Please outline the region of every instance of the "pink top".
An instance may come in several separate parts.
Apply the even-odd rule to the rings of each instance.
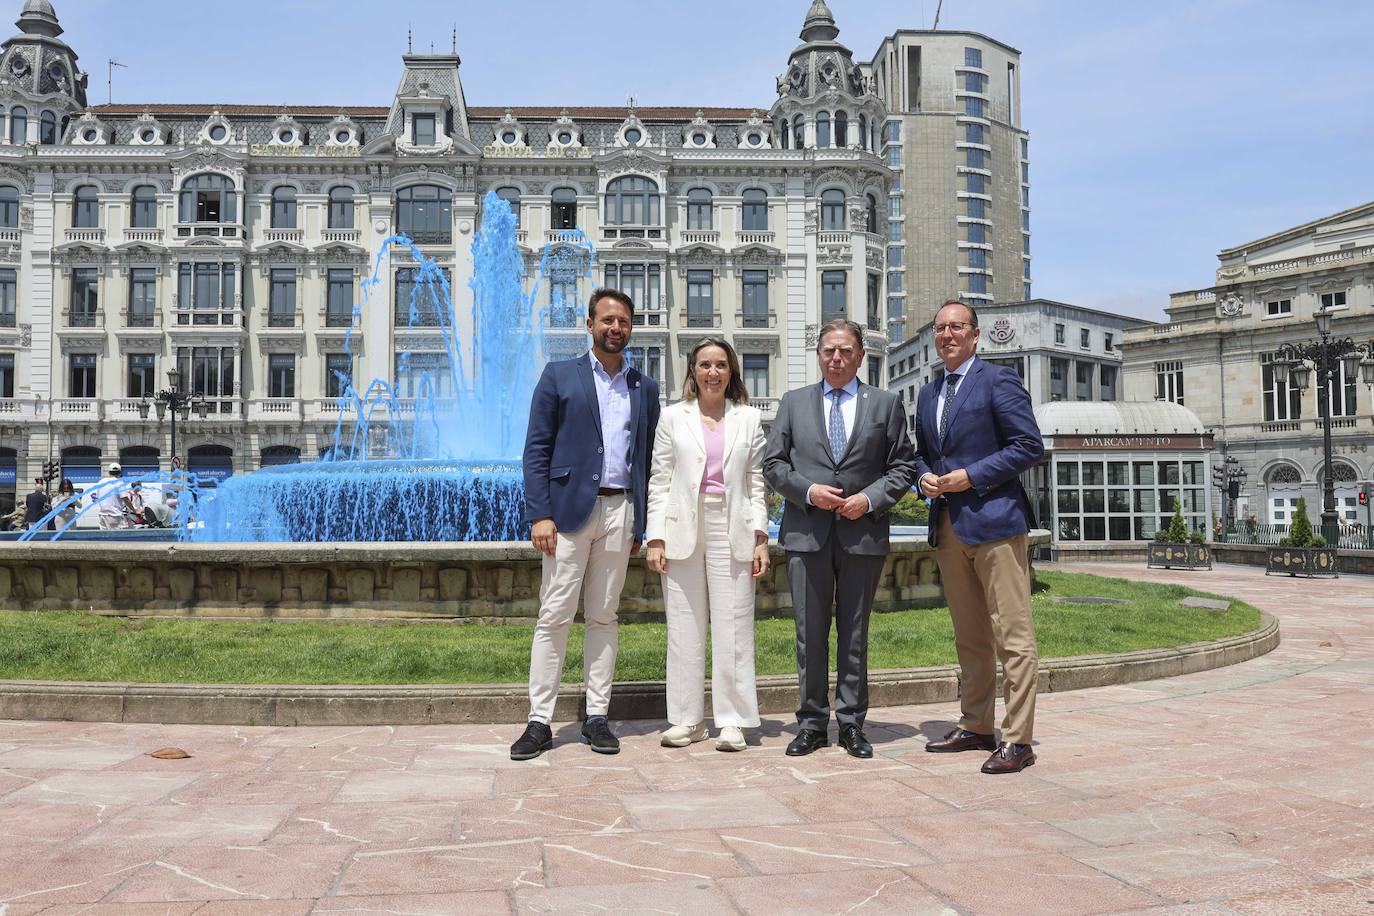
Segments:
[[[706,453],[706,462],[701,484],[701,493],[706,494],[715,494],[724,495],[725,491],[723,472],[724,448],[724,421],[719,422],[713,431],[702,418],[702,428]]]

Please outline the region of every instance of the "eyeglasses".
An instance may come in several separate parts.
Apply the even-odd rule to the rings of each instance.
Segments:
[[[960,334],[974,326],[970,323],[964,322],[949,322],[951,323],[937,324],[934,327],[934,332],[938,335],[947,331],[953,334]]]
[[[856,348],[851,346],[843,347],[823,347],[818,350],[823,359],[831,359],[837,354],[846,359],[850,358],[856,353]]]

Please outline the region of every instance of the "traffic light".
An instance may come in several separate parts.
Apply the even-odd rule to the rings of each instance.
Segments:
[[[1361,489],[1358,495],[1358,504],[1361,506],[1368,506],[1369,502],[1369,492],[1365,489]]]
[[[60,477],[61,473],[61,466],[59,462],[55,461],[46,461],[43,466],[43,479],[49,484]]]

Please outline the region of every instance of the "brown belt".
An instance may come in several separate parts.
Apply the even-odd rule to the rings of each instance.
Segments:
[[[628,492],[627,488],[598,488],[598,497],[603,497],[624,494]]]

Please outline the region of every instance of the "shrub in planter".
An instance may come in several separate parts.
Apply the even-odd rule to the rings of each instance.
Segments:
[[[1147,546],[1147,566],[1169,568],[1212,568],[1211,553],[1202,532],[1189,533],[1180,508],[1176,507],[1174,515],[1167,528],[1156,532],[1155,542]]]
[[[1328,547],[1325,537],[1315,534],[1307,514],[1305,498],[1300,497],[1294,510],[1294,520],[1287,535],[1279,541],[1277,546],[1269,548],[1267,552],[1266,573],[1286,573],[1290,575],[1337,575],[1335,547]]]

